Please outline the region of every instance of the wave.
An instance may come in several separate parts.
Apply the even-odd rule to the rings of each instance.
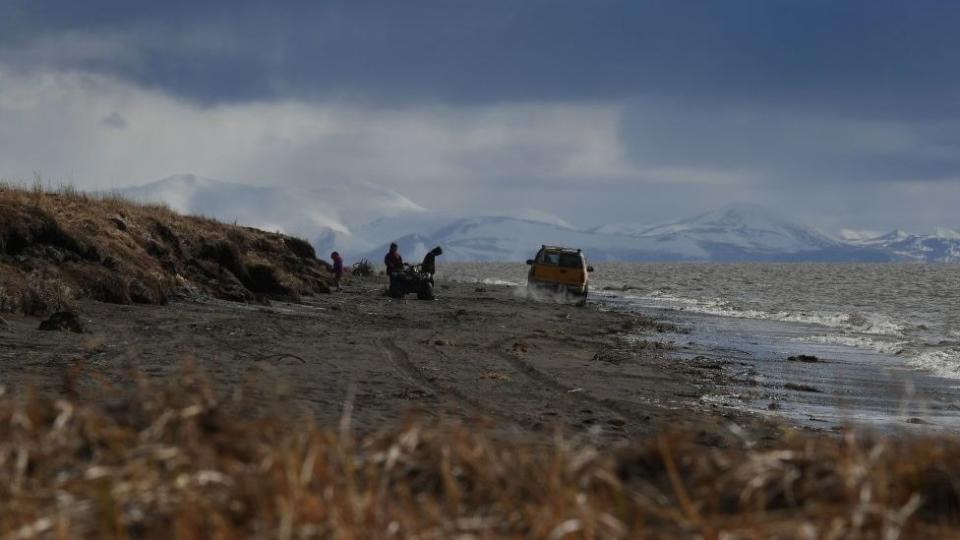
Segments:
[[[619,297],[629,301],[653,302],[663,307],[717,316],[737,318],[768,320],[818,325],[856,333],[900,337],[906,328],[887,316],[874,313],[854,313],[805,311],[801,312],[783,311],[765,311],[738,307],[722,299],[694,299],[676,296],[658,290],[643,296],[626,294]]]
[[[828,345],[835,345],[876,351],[884,354],[893,355],[900,353],[909,342],[900,340],[894,341],[874,338],[865,336],[845,335],[841,334],[837,335],[826,334],[824,335],[815,335],[790,338],[790,341]]]
[[[950,349],[929,350],[907,359],[908,364],[916,368],[931,372],[942,377],[954,379],[960,379],[960,348],[948,348]]]

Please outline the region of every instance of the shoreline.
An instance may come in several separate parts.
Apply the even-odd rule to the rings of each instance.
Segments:
[[[120,386],[132,384],[132,371],[148,377],[173,377],[187,364],[206,375],[219,391],[243,391],[252,410],[281,406],[290,418],[309,418],[321,425],[336,425],[344,414],[344,403],[349,401],[353,425],[359,432],[371,432],[402,420],[410,412],[459,421],[488,418],[505,437],[535,435],[557,429],[611,443],[643,438],[667,431],[690,432],[704,445],[766,444],[791,431],[836,432],[850,426],[871,431],[929,431],[954,426],[960,415],[947,399],[951,390],[943,380],[906,373],[890,378],[888,369],[829,358],[817,363],[792,362],[710,340],[710,326],[718,323],[706,315],[669,311],[629,311],[591,302],[586,308],[527,300],[511,286],[439,281],[436,302],[396,301],[382,295],[385,278],[351,278],[345,293],[305,297],[302,303],[245,304],[199,297],[159,306],[120,306],[89,301],[81,302],[81,315],[90,333],[41,332],[36,318],[7,316],[8,328],[0,332],[0,380],[7,391],[20,392],[29,387],[54,395],[63,394],[65,373],[82,372],[90,399],[104,399],[90,381],[105,380]],[[915,381],[912,398],[931,396],[921,407],[902,409],[907,380]],[[897,421],[883,427],[857,410],[884,411]],[[733,320],[732,324],[749,323],[743,332],[756,331],[756,321]],[[798,354],[810,349],[795,343]]]
[[[839,431],[849,427],[892,434],[904,432],[955,432],[960,426],[960,410],[955,395],[958,381],[912,367],[904,358],[888,352],[867,349],[830,341],[821,342],[804,339],[821,329],[815,324],[724,316],[665,308],[622,307],[642,314],[672,320],[691,328],[687,349],[696,354],[739,362],[745,369],[729,379],[724,393],[710,397],[717,403],[819,431]]]
[[[82,301],[81,315],[89,334],[37,331],[38,318],[8,316],[9,328],[0,334],[0,376],[7,391],[21,392],[30,386],[42,393],[62,394],[65,373],[79,372],[90,381],[105,379],[116,385],[131,385],[130,370],[148,377],[173,377],[186,362],[203,372],[218,390],[243,390],[255,406],[283,407],[291,418],[310,417],[319,425],[334,425],[342,418],[344,401],[350,401],[353,426],[360,431],[375,431],[415,410],[433,417],[457,420],[489,418],[504,436],[521,436],[559,429],[610,442],[637,439],[668,430],[692,432],[707,445],[736,444],[745,432],[759,440],[775,440],[787,425],[746,412],[726,409],[700,400],[728,383],[723,363],[698,359],[676,360],[684,355],[664,336],[673,326],[644,316],[589,307],[532,302],[517,296],[511,287],[447,282],[438,283],[438,301],[395,301],[382,295],[383,278],[351,279],[344,293],[309,297],[299,304],[275,302],[268,306],[199,298],[157,306],[122,306]],[[91,399],[102,399],[93,383],[77,385]]]
[[[951,310],[957,289],[950,285],[960,264],[886,264],[869,267],[854,264],[694,263],[611,263],[598,264],[592,283],[595,300],[641,307],[650,312],[663,308],[685,313],[770,322],[804,330],[788,336],[802,343],[848,346],[855,350],[885,353],[908,367],[950,379],[960,380],[960,321]],[[463,278],[523,285],[526,268],[519,263],[492,263],[472,264],[450,263],[446,270]]]

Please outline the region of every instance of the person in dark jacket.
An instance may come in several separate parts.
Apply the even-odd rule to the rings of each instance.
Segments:
[[[384,263],[386,267],[386,271],[390,282],[390,291],[391,295],[395,295],[395,292],[401,290],[403,277],[404,265],[402,258],[399,253],[397,243],[391,243],[389,251],[384,258]],[[403,293],[396,293],[401,295]]]
[[[389,276],[397,273],[402,273],[404,269],[404,265],[403,260],[399,253],[397,243],[391,243],[389,250],[384,259],[384,263],[386,267],[386,271]]]
[[[337,291],[342,291],[341,282],[343,274],[343,262],[342,258],[338,252],[335,251],[331,253],[331,258],[333,262],[332,271],[334,275],[334,283]]]
[[[421,270],[424,274],[428,274],[431,282],[436,271],[436,267],[435,258],[443,253],[442,248],[438,246],[426,254],[421,265]]]

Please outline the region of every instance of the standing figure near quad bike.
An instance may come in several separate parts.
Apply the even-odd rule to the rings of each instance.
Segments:
[[[403,260],[399,253],[397,243],[390,243],[389,251],[384,258],[384,263],[386,267],[386,271],[388,275],[395,273],[402,272],[404,265]]]
[[[436,272],[436,267],[435,258],[443,253],[442,248],[438,245],[425,256],[421,264],[421,272],[424,274],[429,276],[431,283],[433,283],[433,277]]]
[[[389,251],[384,258],[384,263],[386,267],[386,272],[390,281],[390,289],[393,290],[396,288],[396,281],[401,278],[404,270],[404,262],[398,250],[398,245],[395,243],[390,243]]]

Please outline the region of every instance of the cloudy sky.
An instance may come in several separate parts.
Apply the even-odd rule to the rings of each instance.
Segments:
[[[949,1],[836,0],[624,1],[509,0],[247,1],[4,0],[0,9],[0,178],[27,181],[35,175],[89,189],[145,183],[179,172],[260,185],[313,185],[359,179],[385,185],[428,207],[469,214],[510,212],[528,207],[555,214],[576,225],[669,219],[736,201],[759,202],[833,232],[841,226],[874,229],[960,227],[960,3]]]

